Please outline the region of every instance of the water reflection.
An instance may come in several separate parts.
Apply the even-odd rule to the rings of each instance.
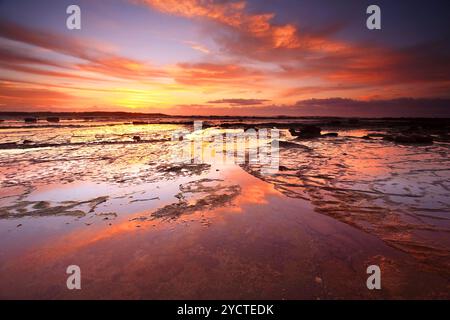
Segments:
[[[173,131],[186,127],[182,125],[153,125],[139,126],[116,124],[109,127],[10,129],[2,135],[1,142],[17,142],[39,138],[56,146],[18,150],[10,149],[0,151],[0,237],[2,244],[0,255],[0,297],[5,298],[275,298],[325,298],[448,297],[448,272],[450,243],[448,145],[441,143],[419,148],[393,145],[383,141],[358,139],[371,131],[347,132],[334,139],[318,139],[280,144],[280,170],[277,174],[263,175],[258,164],[246,162],[240,165],[218,162],[182,164],[172,158],[181,145],[170,139]],[[371,263],[382,265],[387,287],[382,293],[370,293],[365,287],[365,266]],[[83,291],[69,293],[65,287],[65,267],[70,264],[81,265],[83,277]],[[134,134],[142,137],[139,143],[132,143]],[[280,139],[292,139],[285,132]],[[112,141],[127,142],[123,144],[103,143]],[[89,144],[71,145],[75,141]],[[291,143],[303,146],[293,148]]]

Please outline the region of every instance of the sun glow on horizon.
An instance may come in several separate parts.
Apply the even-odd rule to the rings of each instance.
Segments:
[[[45,12],[32,1],[23,1],[26,12],[38,12],[42,19],[28,18],[25,25],[23,17],[15,10],[14,1],[2,1],[2,18],[0,22],[0,107],[6,110],[117,110],[162,111],[175,114],[204,114],[253,115],[257,112],[266,115],[327,113],[326,107],[337,116],[343,113],[329,104],[337,99],[349,99],[363,101],[396,99],[401,97],[416,98],[450,98],[450,74],[447,44],[438,39],[435,46],[443,49],[438,51],[417,38],[415,49],[387,43],[382,33],[367,33],[368,39],[374,39],[373,43],[349,35],[361,33],[353,26],[342,26],[339,20],[324,27],[302,21],[309,11],[303,9],[296,18],[287,15],[293,5],[281,3],[276,9],[249,10],[260,6],[251,0],[234,2],[188,0],[182,1],[111,1],[108,7],[109,17],[101,13],[107,4],[82,3],[83,22],[81,30],[67,31],[65,24],[59,24],[61,4],[48,7]],[[323,105],[318,108],[298,108],[299,104],[310,99],[323,99]],[[345,113],[364,112],[360,107]],[[344,31],[346,37],[338,36]],[[441,34],[434,29],[433,34]]]

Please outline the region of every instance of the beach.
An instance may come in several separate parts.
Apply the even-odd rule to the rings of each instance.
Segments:
[[[0,137],[0,298],[5,299],[385,299],[448,299],[450,295],[449,269],[450,259],[450,183],[448,129],[424,129],[434,142],[404,142],[386,138],[412,124],[387,121],[384,127],[373,121],[336,120],[310,119],[203,119],[204,127],[197,131],[191,123],[197,119],[159,118],[139,122],[120,119],[65,119],[55,124],[44,121],[26,124],[16,118],[1,122]],[[278,129],[279,137],[259,140],[260,146],[277,142],[276,171],[265,172],[264,166],[245,157],[239,161],[223,161],[217,158],[182,159],[177,156],[183,145],[201,135],[201,151],[218,143],[211,136],[232,131]],[[82,290],[66,290],[66,268],[70,265],[79,265],[82,277]],[[367,290],[367,266],[376,264],[382,269],[382,290]],[[293,129],[306,124],[321,126],[321,136],[296,137]],[[174,132],[188,132],[183,139],[174,139]]]

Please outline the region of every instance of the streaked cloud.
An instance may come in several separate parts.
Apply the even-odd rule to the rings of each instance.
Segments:
[[[212,52],[209,49],[202,45],[192,41],[187,41],[183,42],[190,46],[193,50],[196,50],[201,52],[205,54],[209,54]]]
[[[288,114],[300,102],[314,98],[328,107],[330,97],[350,98],[341,102],[360,101],[388,101],[402,97],[419,98],[450,98],[450,35],[412,42],[404,46],[365,41],[350,35],[342,36],[342,30],[346,28],[346,22],[338,19],[318,25],[310,21],[306,24],[293,15],[279,14],[285,8],[301,6],[280,1],[279,9],[269,9],[258,1],[190,0],[129,0],[113,4],[109,12],[118,15],[125,6],[142,19],[147,12],[164,23],[160,30],[146,29],[146,19],[123,28],[131,28],[117,37],[97,33],[95,29],[88,33],[69,33],[51,29],[38,22],[22,24],[14,20],[0,19],[0,70],[8,93],[0,101],[1,106],[8,105],[14,93],[19,94],[19,89],[30,90],[29,106],[55,108],[88,108],[92,106],[120,109],[149,111],[159,109],[169,113],[188,112],[179,105],[197,106],[202,113],[210,107],[216,111],[223,107],[228,113],[244,112],[246,107],[278,113],[284,110]],[[152,60],[136,43],[144,43],[161,56],[176,53],[175,58],[164,64]],[[185,27],[183,38],[178,36],[176,28]],[[49,89],[47,102],[39,93]],[[304,107],[316,111],[310,103],[303,103]],[[108,17],[103,17],[102,25],[108,24]],[[169,37],[164,31],[173,27]],[[115,29],[114,21],[109,21]],[[156,34],[159,38],[149,37]]]
[[[248,106],[261,105],[265,103],[271,101],[267,99],[221,99],[219,100],[208,101],[207,103],[212,104],[227,104],[231,106]]]
[[[299,116],[362,117],[450,117],[450,99],[429,99],[423,98],[419,99],[409,98],[385,99],[362,100],[341,98],[328,98],[326,99],[312,99],[300,100],[293,104],[278,105],[276,104],[255,106],[255,105],[241,106],[235,109],[235,115],[246,116],[269,116],[278,115]],[[206,115],[225,115],[229,114],[229,108],[218,105],[209,105],[200,104],[196,105],[178,105],[175,110],[180,114],[184,113],[184,109],[190,110],[191,114]]]

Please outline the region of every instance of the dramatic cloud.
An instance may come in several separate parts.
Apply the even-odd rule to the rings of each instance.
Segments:
[[[205,54],[209,54],[211,53],[209,49],[202,45],[192,41],[185,41],[183,42],[187,44],[194,50],[196,50],[201,52]]]
[[[174,0],[144,0],[135,2],[146,4],[157,10],[170,14],[190,18],[209,19],[230,27],[234,28],[257,38],[268,40],[273,48],[297,48],[303,46],[298,36],[296,27],[290,24],[286,24],[277,26],[270,23],[274,16],[272,13],[262,14],[250,14],[246,13],[246,7],[247,5],[245,1],[224,1],[186,0],[182,1]],[[324,44],[322,43],[315,43],[314,38],[308,44],[316,46]]]
[[[23,88],[12,85],[4,82],[0,82],[0,98],[2,103],[6,103],[10,105],[18,105],[22,107],[28,109],[22,111],[28,111],[30,103],[32,103],[37,106],[41,106],[44,105],[49,106],[63,102],[74,97],[66,93],[55,90],[51,90],[35,88]]]
[[[326,99],[312,99],[302,100],[290,105],[241,106],[235,110],[235,115],[248,116],[269,116],[278,115],[301,116],[329,116],[334,117],[338,116],[351,117],[450,117],[450,99],[424,99],[404,98],[381,100],[360,100],[341,98],[330,98]],[[183,113],[183,109],[189,109],[191,114],[206,115],[227,115],[229,110],[220,106],[202,105],[179,105],[174,112]]]
[[[289,79],[302,79],[306,81],[321,81],[322,85],[286,88],[281,94],[285,97],[334,91],[341,89],[349,91],[353,89],[385,87],[412,84],[426,84],[430,94],[449,96],[450,88],[450,39],[446,38],[428,43],[423,43],[399,49],[388,48],[368,43],[353,43],[335,39],[335,35],[342,27],[344,23],[334,23],[314,31],[299,27],[294,24],[274,24],[275,13],[262,13],[258,14],[248,13],[246,1],[218,1],[190,0],[186,1],[166,0],[143,0],[137,2],[147,5],[151,8],[168,14],[198,20],[201,24],[210,22],[204,30],[222,48],[222,53],[242,59],[274,64],[280,69],[265,73],[266,77]],[[208,82],[214,79],[203,79]]]
[[[106,110],[130,109],[150,111],[158,109],[163,113],[219,112],[235,114],[259,112],[264,115],[277,114],[297,114],[326,115],[340,110],[343,114],[381,112],[392,114],[391,108],[399,110],[398,115],[408,114],[405,105],[415,112],[421,108],[434,109],[429,103],[434,102],[441,106],[440,99],[419,103],[419,98],[450,98],[450,35],[433,28],[419,35],[409,33],[404,41],[364,41],[360,31],[337,15],[334,19],[305,19],[305,15],[289,14],[293,8],[313,8],[319,4],[312,1],[306,5],[280,1],[277,7],[263,5],[258,1],[208,0],[131,0],[108,5],[109,14],[99,23],[96,14],[89,15],[89,26],[97,25],[94,32],[74,32],[52,31],[38,20],[22,25],[14,12],[9,12],[8,20],[0,19],[0,69],[6,93],[1,96],[0,105],[4,108],[10,107],[12,102],[27,99],[29,108],[41,107],[86,109],[95,106],[104,106]],[[35,9],[45,19],[54,20],[51,11],[44,11],[31,0],[23,5]],[[133,21],[115,30],[117,19],[125,12]],[[100,10],[104,4],[93,6],[86,2],[87,10]],[[403,100],[392,100],[404,96],[415,98],[414,102]],[[151,23],[148,17],[157,17],[158,27]],[[331,97],[344,97],[350,100],[326,100]],[[20,90],[30,93],[28,98],[22,98]],[[381,33],[370,33],[369,38],[377,38]],[[316,107],[311,101],[320,101]],[[101,25],[108,25],[108,29],[102,29]],[[312,15],[322,15],[312,10]],[[179,106],[190,105],[191,109]]]
[[[255,86],[257,82],[264,79],[264,74],[258,70],[234,64],[211,63],[181,63],[177,65],[177,69],[173,74],[175,80],[180,83],[187,85],[215,85],[220,84],[240,87],[245,84]]]
[[[85,62],[72,65],[67,64],[55,64],[43,59],[18,53],[16,60],[10,56],[17,53],[5,50],[1,54],[14,63],[38,63],[49,66],[54,66],[69,69],[73,71],[87,71],[120,78],[139,79],[146,79],[154,77],[163,77],[167,75],[164,71],[155,69],[143,62],[128,58],[115,55],[103,49],[101,44],[90,41],[80,39],[46,31],[25,27],[9,21],[0,21],[0,37],[55,52],[56,53],[84,60]],[[33,69],[25,69],[19,70],[25,72],[28,70],[32,73],[37,71]],[[68,74],[60,74],[57,76],[66,77]]]
[[[266,52],[271,49],[279,49],[280,51],[287,49],[291,52],[312,51],[320,53],[333,52],[347,49],[346,45],[340,42],[331,40],[326,37],[327,34],[336,32],[341,25],[334,25],[319,32],[300,33],[297,26],[293,24],[276,24],[272,22],[276,14],[272,13],[253,14],[247,13],[247,2],[241,1],[186,0],[184,1],[172,0],[134,0],[133,2],[147,5],[154,9],[165,13],[188,18],[213,21],[238,33],[233,33],[232,37],[220,39],[226,42],[231,41],[232,38],[237,39],[235,43],[229,42],[227,45],[231,51],[241,51],[234,45],[245,44],[251,47],[259,46],[264,47]],[[211,33],[219,33],[217,29],[211,29]],[[257,53],[254,51],[248,51],[247,54]]]
[[[415,117],[419,116],[428,117],[450,117],[450,99],[425,99],[403,98],[384,100],[368,100],[368,101],[349,99],[337,98],[330,98],[328,99],[313,99],[298,101],[292,108],[302,114],[310,112],[314,115],[335,115],[371,117],[375,117],[379,116],[386,117]]]

